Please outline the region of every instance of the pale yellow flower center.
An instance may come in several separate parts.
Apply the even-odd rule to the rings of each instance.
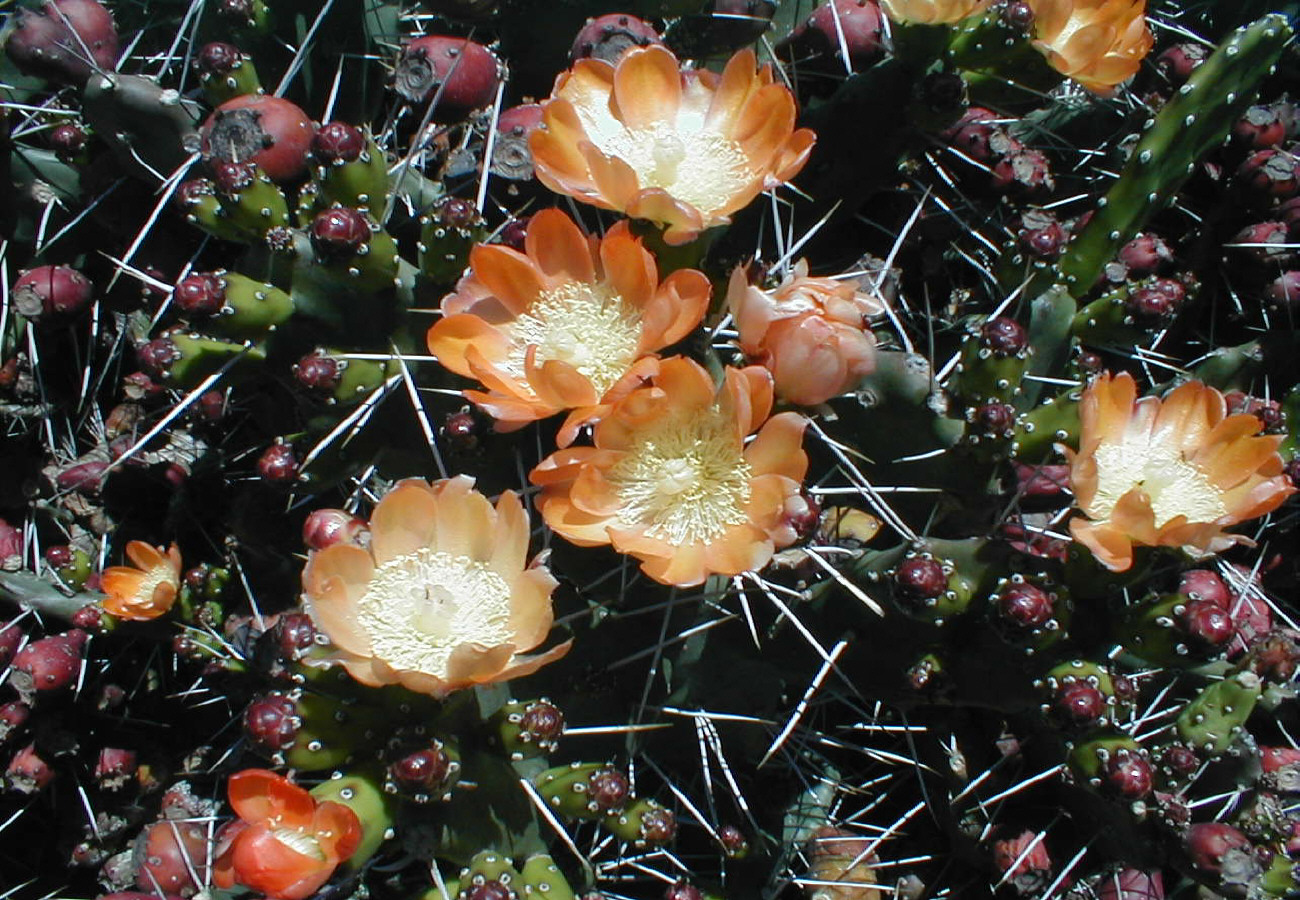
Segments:
[[[1142,442],[1104,444],[1097,449],[1098,486],[1095,498],[1087,514],[1095,520],[1106,520],[1123,495],[1134,489],[1142,490],[1150,499],[1156,527],[1160,528],[1177,516],[1185,516],[1189,523],[1207,523],[1215,521],[1228,513],[1220,491],[1200,468],[1185,459],[1177,449],[1164,446],[1152,446]]]
[[[536,361],[539,366],[547,360],[559,360],[569,364],[590,381],[599,397],[624,375],[635,360],[641,331],[641,320],[637,310],[603,285],[571,282],[542,293],[535,303],[508,327],[513,346],[505,366],[521,381],[525,374],[525,356],[530,345],[537,346]]]
[[[277,841],[304,856],[320,861],[326,858],[316,837],[300,830],[280,827],[273,829],[272,834]]]
[[[175,581],[173,570],[170,566],[164,566],[160,565],[144,571],[144,576],[133,599],[139,603],[149,604],[153,602],[155,590],[162,584],[174,585]]]
[[[723,418],[716,407],[707,412],[673,416],[649,426],[645,435],[611,469],[608,476],[622,502],[616,527],[644,529],[645,535],[675,544],[705,543],[720,536],[730,527],[747,521],[745,506],[749,499],[751,471],[734,436],[734,426]]]
[[[701,127],[690,129],[680,127],[680,123],[660,122],[649,128],[629,129],[620,127],[589,132],[593,142],[604,154],[624,160],[637,175],[640,189],[662,188],[673,198],[695,207],[706,217],[728,209],[734,198],[748,190],[756,177],[741,145],[712,130]]]
[[[457,647],[470,643],[491,647],[512,642],[514,635],[510,626],[511,588],[508,582],[485,563],[426,548],[381,564],[372,576],[368,589],[357,605],[357,624],[370,637],[372,654],[397,670],[415,671],[446,678],[450,656]]]

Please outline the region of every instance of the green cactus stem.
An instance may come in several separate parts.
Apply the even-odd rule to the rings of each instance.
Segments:
[[[84,88],[82,108],[87,121],[107,143],[125,170],[151,183],[156,183],[177,172],[197,148],[197,111],[173,89],[165,89],[146,77],[118,73],[100,73],[91,77]]]
[[[1271,72],[1293,32],[1283,15],[1270,14],[1235,32],[1196,70],[1174,96],[1148,123],[1117,181],[1111,186],[1095,213],[1068,246],[1058,268],[1072,295],[1081,297],[1091,289],[1103,267],[1123,245],[1143,227],[1151,215],[1171,201],[1203,155],[1221,143],[1256,95],[1257,86]]]
[[[1208,755],[1217,756],[1227,752],[1238,738],[1261,696],[1262,684],[1259,678],[1251,672],[1243,671],[1208,686],[1184,708],[1176,720],[1176,730],[1182,739]]]
[[[391,837],[395,814],[392,798],[380,788],[376,777],[369,773],[350,773],[336,776],[314,787],[310,792],[318,801],[331,801],[340,803],[352,809],[362,826],[362,839],[357,849],[346,864],[351,871],[358,871],[372,858],[386,840]]]

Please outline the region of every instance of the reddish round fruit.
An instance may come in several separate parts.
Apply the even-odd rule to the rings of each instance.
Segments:
[[[1068,233],[1062,224],[1052,214],[1042,211],[1030,211],[1022,216],[1020,229],[1017,236],[1020,244],[1029,255],[1036,259],[1050,261],[1060,256],[1069,237]]]
[[[1208,58],[1210,49],[1198,43],[1186,42],[1173,45],[1158,55],[1155,61],[1156,68],[1175,86],[1181,86],[1196,68],[1200,66]]]
[[[336,207],[320,212],[313,220],[310,230],[311,243],[318,255],[327,260],[346,260],[356,255],[371,239],[372,231],[368,220],[364,214],[357,210],[344,207]]]
[[[139,867],[135,885],[144,891],[160,891],[189,897],[209,882],[209,859],[211,858],[207,824],[168,819],[149,826],[138,838],[133,853]]]
[[[1141,277],[1152,274],[1173,261],[1173,254],[1167,243],[1158,235],[1151,233],[1141,233],[1124,245],[1119,252],[1119,258],[1125,265],[1130,276]]]
[[[73,465],[59,472],[55,479],[56,485],[62,490],[70,490],[89,495],[97,494],[102,486],[109,466],[107,462],[92,461]]]
[[[161,337],[137,347],[136,351],[139,363],[149,373],[157,377],[165,377],[173,363],[181,359],[181,352],[174,342],[166,337]],[[150,380],[147,385],[142,385],[146,393],[156,393],[156,387]],[[143,373],[133,373],[141,376],[148,382],[148,376]]]
[[[74,124],[65,123],[52,128],[48,139],[51,147],[60,158],[67,159],[74,157],[85,147],[87,136],[84,130]]]
[[[846,49],[850,68],[858,72],[875,63],[884,52],[882,41],[883,18],[876,0],[834,0],[814,10],[807,20],[795,29],[780,46],[799,58],[843,60]]]
[[[538,104],[523,104],[503,111],[498,119],[496,139],[493,148],[491,170],[493,174],[512,180],[528,180],[534,177],[533,159],[529,142],[530,135],[540,127],[542,107]]]
[[[215,77],[225,76],[232,72],[242,63],[244,56],[238,47],[232,44],[221,42],[210,42],[202,47],[195,56],[193,66],[200,75]]]
[[[1186,298],[1186,289],[1181,282],[1167,278],[1155,278],[1149,283],[1132,292],[1126,301],[1126,310],[1137,319],[1148,323],[1162,322],[1172,318],[1179,312]]]
[[[320,163],[326,165],[339,165],[357,160],[366,149],[366,140],[364,132],[355,126],[342,122],[331,122],[323,125],[317,130],[311,142],[311,151],[314,158]]]
[[[10,295],[15,310],[28,318],[54,317],[74,314],[84,309],[90,304],[94,291],[92,283],[76,269],[61,265],[47,265],[23,271],[12,285]]]
[[[1274,305],[1282,309],[1300,309],[1300,271],[1292,270],[1283,273],[1271,282],[1266,290],[1267,295]]]
[[[969,107],[956,123],[943,134],[953,148],[980,162],[990,162],[996,154],[991,145],[993,135],[1003,133],[999,122],[1003,119],[996,113],[983,107]]]
[[[980,433],[992,436],[1010,436],[1015,425],[1017,419],[1015,408],[1009,404],[993,402],[980,405],[974,409],[971,422]]]
[[[998,601],[998,609],[1004,621],[1022,629],[1031,629],[1040,627],[1052,619],[1054,611],[1054,597],[1039,586],[1030,583],[1012,584],[1001,592]]]
[[[52,781],[55,774],[53,770],[37,750],[35,744],[30,744],[16,752],[8,764],[5,773],[7,783],[10,789],[20,793],[29,795],[37,793]]]
[[[309,151],[314,131],[313,123],[303,110],[291,102],[269,95],[244,95],[225,102],[212,113],[201,128],[201,150],[207,162],[252,162],[259,166],[273,182],[293,181],[306,171]]]
[[[991,185],[995,190],[1028,199],[1048,193],[1054,188],[1054,180],[1048,158],[1038,150],[1015,148],[994,165]]]
[[[43,552],[43,558],[48,565],[55,569],[62,569],[71,565],[76,557],[70,545],[64,544],[48,545]]]
[[[271,751],[283,750],[293,744],[301,725],[295,703],[288,697],[281,694],[273,693],[254,700],[246,709],[243,718],[244,731],[253,742]]]
[[[1213,874],[1236,870],[1244,865],[1249,869],[1246,859],[1253,859],[1253,849],[1247,836],[1231,825],[1219,822],[1194,823],[1188,830],[1183,841],[1193,863],[1201,871]]]
[[[276,443],[268,447],[259,458],[257,464],[257,470],[260,477],[269,482],[276,483],[289,483],[295,481],[298,476],[298,461],[291,445],[284,443]]]
[[[15,25],[5,45],[5,52],[24,73],[71,85],[81,85],[96,70],[115,71],[119,52],[118,35],[111,14],[96,0],[51,0],[38,9],[18,8],[13,18]]]
[[[282,659],[289,661],[300,659],[304,653],[314,646],[317,633],[312,619],[304,613],[282,613],[271,630],[279,654]]]
[[[718,830],[718,838],[728,856],[732,858],[740,858],[747,854],[749,847],[748,841],[741,830],[733,825],[723,825]]]
[[[119,748],[106,747],[101,749],[93,773],[98,786],[105,790],[117,790],[125,786],[135,774],[137,769],[137,759],[135,751]]]
[[[642,813],[640,832],[642,838],[650,844],[663,844],[669,842],[677,835],[677,820],[675,814],[665,808],[653,808]]]
[[[446,787],[452,771],[452,760],[440,743],[411,753],[390,764],[389,769],[390,776],[399,788],[411,793],[435,793]]]
[[[410,103],[437,102],[431,118],[438,123],[458,121],[474,110],[485,107],[493,102],[502,79],[502,68],[494,54],[484,46],[463,38],[433,35],[414,39],[404,47],[395,69],[395,90]]]
[[[15,656],[11,679],[15,687],[22,693],[51,691],[69,687],[75,683],[81,671],[82,651],[88,637],[87,633],[79,629],[74,629],[64,633],[48,637],[29,643]]]
[[[14,621],[0,625],[0,670],[6,669],[17,653],[24,640],[25,633],[18,623]]]
[[[21,729],[31,716],[31,707],[28,703],[21,701],[10,701],[0,706],[0,744]]]
[[[1238,167],[1236,175],[1239,182],[1255,194],[1256,198],[1262,202],[1292,198],[1300,187],[1300,175],[1297,171],[1297,161],[1291,153],[1275,149],[1265,149],[1254,152]]]
[[[1184,777],[1189,776],[1199,768],[1200,761],[1194,750],[1185,745],[1176,743],[1167,746],[1161,751],[1159,759],[1160,765],[1171,774]]]
[[[478,447],[479,439],[479,425],[473,414],[468,411],[458,411],[447,416],[442,428],[442,433],[454,451],[464,453],[473,451]]]
[[[520,726],[523,732],[529,735],[534,742],[544,745],[553,745],[563,733],[565,725],[565,719],[560,709],[547,700],[539,700],[530,704],[522,715]]]
[[[235,198],[243,191],[253,186],[258,181],[258,168],[252,162],[215,160],[211,164],[213,175],[212,183],[217,192],[227,197]]]
[[[1227,586],[1216,572],[1206,569],[1192,569],[1181,573],[1178,588],[1178,593],[1185,595],[1192,600],[1207,600],[1224,609],[1229,607],[1232,598]]]
[[[621,809],[625,804],[630,794],[630,783],[625,773],[613,768],[604,768],[593,773],[588,779],[588,799],[602,812],[609,812]]]
[[[1233,136],[1245,144],[1256,149],[1261,149],[1278,145],[1287,137],[1287,123],[1283,108],[1277,105],[1252,105],[1233,126]]]
[[[650,24],[635,16],[619,13],[611,13],[587,20],[584,26],[577,34],[570,50],[570,59],[575,62],[580,59],[593,58],[614,64],[627,51],[634,48],[663,43],[660,35]]]
[[[993,845],[993,857],[995,868],[1022,894],[1036,893],[1051,880],[1052,862],[1042,835],[1032,831],[1026,830],[1016,836],[995,841]]]
[[[1181,628],[1191,639],[1200,644],[1213,648],[1221,647],[1235,635],[1235,625],[1228,611],[1214,602],[1207,600],[1196,600],[1188,603],[1178,621]]]
[[[1027,333],[1022,325],[1015,320],[1003,315],[989,320],[982,325],[979,332],[980,347],[989,349],[999,356],[1009,356],[1017,354],[1024,350],[1028,344]]]
[[[70,623],[75,627],[89,632],[98,633],[102,629],[106,615],[101,606],[92,603],[84,606],[77,610],[70,618]]]
[[[303,542],[312,550],[323,550],[335,544],[344,543],[359,545],[364,542],[369,533],[367,522],[359,517],[340,509],[325,508],[313,511],[304,522],[303,531]]]
[[[1108,760],[1105,770],[1105,781],[1108,787],[1126,800],[1139,800],[1145,798],[1151,792],[1153,785],[1153,774],[1149,763],[1141,754],[1120,750]]]
[[[947,590],[949,580],[942,564],[928,557],[915,557],[902,561],[894,577],[896,589],[903,598],[909,600],[925,600],[937,598]]]
[[[173,292],[173,299],[177,307],[187,315],[206,317],[214,315],[220,312],[225,303],[225,280],[217,273],[196,273],[188,276],[178,283]]]
[[[1073,681],[1064,685],[1059,689],[1053,702],[1053,707],[1066,721],[1081,725],[1093,724],[1105,714],[1107,707],[1106,698],[1098,688],[1085,681]]]
[[[339,385],[342,373],[342,367],[339,361],[319,350],[303,356],[293,367],[293,374],[296,381],[306,389],[330,395]]]

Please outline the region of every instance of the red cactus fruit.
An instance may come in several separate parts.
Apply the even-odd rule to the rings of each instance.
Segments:
[[[364,519],[340,509],[327,508],[313,511],[307,518],[303,527],[303,541],[312,550],[321,550],[338,543],[362,545],[367,541],[370,529]]]
[[[11,621],[0,626],[0,670],[6,669],[14,658],[23,642],[25,633],[17,621]],[[0,554],[1,559],[4,554]]]
[[[703,900],[704,895],[698,888],[686,881],[677,881],[664,890],[663,900]]]
[[[521,730],[528,734],[534,742],[543,745],[552,745],[563,733],[565,725],[564,715],[558,707],[546,700],[538,700],[529,705],[523,714],[520,723]]]
[[[1200,66],[1209,56],[1209,49],[1198,43],[1187,42],[1175,44],[1158,55],[1155,61],[1156,68],[1175,86],[1181,86],[1196,68]]]
[[[588,799],[601,812],[611,812],[623,808],[630,795],[630,783],[626,775],[617,769],[610,767],[595,771],[588,779]]]
[[[1002,134],[1002,128],[998,123],[1003,119],[997,113],[982,107],[970,107],[962,115],[955,124],[942,134],[952,147],[975,160],[982,162],[990,162],[996,154],[992,146],[993,134]]]
[[[1186,605],[1182,614],[1178,618],[1179,627],[1195,643],[1212,648],[1218,648],[1227,643],[1236,633],[1235,625],[1227,610],[1208,600],[1191,601]]]
[[[165,377],[172,364],[181,358],[181,353],[174,342],[166,337],[161,337],[136,347],[137,359],[142,368],[155,377]],[[135,373],[142,376],[149,385],[144,389],[148,393],[156,393],[155,386],[144,373]]]
[[[137,768],[137,757],[135,751],[119,748],[106,747],[101,749],[94,770],[94,777],[99,787],[104,790],[118,790],[125,786],[135,775]]]
[[[266,449],[257,461],[257,470],[260,477],[269,483],[285,484],[294,482],[298,476],[298,461],[291,445],[284,443],[275,443]]]
[[[1173,254],[1167,243],[1158,235],[1151,233],[1140,233],[1124,245],[1119,252],[1119,259],[1125,265],[1130,276],[1141,277],[1152,274],[1173,261]]]
[[[50,783],[55,776],[55,772],[37,751],[35,744],[29,744],[14,754],[5,771],[6,781],[8,788],[19,793],[29,795],[37,793]]]
[[[612,13],[587,20],[574,39],[570,52],[570,60],[575,61],[586,58],[600,59],[613,64],[629,49],[663,43],[661,36],[650,24],[635,16],[621,13]]]
[[[1039,628],[1051,620],[1054,612],[1054,596],[1037,585],[1026,582],[1010,585],[999,593],[998,609],[1003,621],[1018,628],[1025,629]]]
[[[216,162],[251,162],[259,166],[273,182],[283,182],[295,180],[306,171],[310,146],[314,131],[313,123],[303,110],[291,102],[269,95],[244,95],[225,102],[210,115],[201,128],[201,149],[205,160],[212,164]]]
[[[449,414],[444,421],[441,431],[451,447],[458,452],[465,453],[475,450],[479,444],[480,426],[473,413],[463,410]]]
[[[894,577],[895,587],[904,599],[916,601],[937,598],[948,588],[948,576],[941,564],[935,560],[927,557],[914,557],[905,560],[900,564]]]
[[[1086,681],[1076,680],[1063,685],[1057,692],[1051,707],[1066,721],[1080,725],[1088,725],[1096,722],[1105,714],[1107,707],[1106,698],[1099,689]]]
[[[1027,199],[1031,199],[1049,193],[1054,187],[1054,180],[1048,158],[1038,150],[1020,148],[1005,155],[994,165],[991,184],[994,190]]]
[[[70,623],[75,627],[93,633],[100,633],[103,627],[105,615],[104,610],[97,604],[92,603],[84,606],[77,610],[70,618]]]
[[[453,762],[439,741],[429,747],[412,752],[390,764],[389,773],[394,784],[402,791],[413,794],[433,794],[445,788],[453,771]]]
[[[275,642],[279,656],[286,661],[293,661],[301,658],[316,642],[317,631],[310,617],[304,613],[287,612],[280,615],[269,632]]]
[[[873,64],[883,54],[882,33],[883,18],[876,0],[834,0],[819,7],[780,44],[779,48],[799,58],[830,59],[843,60],[846,50],[850,69],[859,71]]]
[[[1028,345],[1027,331],[1019,322],[1009,317],[999,316],[989,320],[980,327],[979,340],[981,348],[986,348],[999,356],[1011,356],[1023,351]]]
[[[21,701],[10,701],[0,706],[0,744],[21,730],[28,720],[31,714],[31,708],[28,703]]]
[[[1290,116],[1285,114],[1291,111],[1278,104],[1250,106],[1234,125],[1232,131],[1234,138],[1250,148],[1261,149],[1277,146],[1286,138]]]
[[[1231,595],[1227,586],[1215,571],[1207,569],[1192,569],[1181,573],[1177,592],[1187,596],[1192,600],[1205,600],[1213,603],[1224,609],[1228,609],[1231,601]]]
[[[1020,245],[1032,258],[1049,261],[1057,259],[1063,251],[1069,236],[1061,222],[1050,212],[1038,210],[1031,210],[1022,215],[1020,228],[1016,234]]]
[[[65,160],[73,158],[83,150],[88,139],[85,131],[77,125],[69,123],[65,123],[57,126],[50,131],[48,138],[50,146],[60,158]]]
[[[1167,746],[1160,751],[1159,761],[1162,769],[1174,776],[1185,777],[1194,773],[1200,767],[1200,761],[1194,750],[1183,744],[1174,743]]]
[[[342,367],[339,361],[322,351],[318,350],[305,355],[292,368],[295,380],[303,387],[309,390],[329,394],[338,386],[342,373]]]
[[[12,683],[22,693],[53,691],[68,687],[75,683],[81,670],[82,652],[89,634],[79,629],[73,629],[65,633],[44,638],[30,643],[17,654],[13,663]]]
[[[1045,886],[1052,878],[1052,860],[1041,835],[1028,829],[1015,836],[995,841],[993,847],[994,864],[1005,880],[1022,893],[1031,893]]]
[[[94,291],[92,283],[76,269],[60,265],[48,265],[24,271],[13,284],[11,290],[11,299],[15,309],[21,314],[29,318],[39,319],[43,316],[65,316],[74,314],[86,308],[92,299]]]
[[[736,826],[728,824],[721,826],[718,830],[718,838],[729,858],[740,858],[747,854],[749,847],[749,843],[743,832]]]
[[[677,835],[677,817],[672,811],[665,808],[652,808],[642,814],[640,832],[642,839],[651,844],[663,844],[669,842]]]
[[[60,490],[71,490],[90,495],[97,494],[101,488],[108,466],[108,462],[90,461],[69,466],[58,473],[55,478],[55,482]]]
[[[318,163],[325,165],[339,165],[358,160],[366,147],[366,137],[361,129],[347,123],[337,121],[324,124],[316,132],[311,141],[311,153]]]
[[[372,238],[372,230],[366,216],[358,210],[344,207],[335,207],[321,212],[314,218],[310,228],[311,243],[319,256],[327,260],[346,260],[356,255]]]
[[[66,544],[53,544],[46,547],[43,552],[43,558],[50,567],[56,569],[63,569],[71,565],[75,559],[75,554],[71,546]]]
[[[1132,292],[1126,302],[1126,309],[1136,320],[1146,323],[1162,322],[1173,318],[1181,308],[1186,298],[1186,289],[1182,283],[1176,280],[1167,278],[1155,278],[1149,283]]]
[[[173,299],[177,307],[185,314],[206,317],[214,315],[220,312],[225,303],[225,281],[216,273],[194,273],[179,281],[173,293]]]
[[[1284,200],[1295,196],[1300,187],[1296,160],[1290,152],[1270,148],[1254,152],[1243,161],[1236,171],[1237,180],[1260,201]]]
[[[1272,281],[1265,290],[1266,297],[1277,307],[1284,309],[1300,309],[1300,271],[1291,270],[1285,272]]]
[[[493,102],[503,75],[501,64],[487,47],[464,38],[432,35],[414,39],[405,45],[396,65],[395,76],[395,90],[412,104],[437,99],[432,118],[438,122],[454,122]]]
[[[1017,417],[1015,407],[1009,404],[994,402],[989,402],[975,407],[971,416],[970,421],[977,431],[986,435],[998,437],[1009,437],[1013,432]]]
[[[234,70],[244,59],[244,55],[238,47],[232,44],[223,42],[211,42],[201,47],[195,55],[193,63],[194,69],[202,75],[213,76],[225,76]]]
[[[208,829],[205,824],[170,820],[164,820],[149,826],[138,838],[132,854],[137,865],[136,885],[142,890],[152,890],[178,894],[183,897],[191,896],[208,883],[209,857]]]
[[[272,693],[255,700],[246,708],[243,718],[244,732],[253,742],[266,749],[273,752],[285,749],[294,743],[301,724],[295,703],[284,694]]]
[[[1104,782],[1108,788],[1126,800],[1141,800],[1151,793],[1154,781],[1151,765],[1143,755],[1131,751],[1119,750],[1107,762],[1105,767]]]
[[[38,9],[18,9],[14,16],[15,25],[5,46],[6,53],[24,73],[71,85],[80,85],[96,70],[115,71],[119,50],[118,35],[111,14],[96,0],[51,0]]]
[[[533,159],[528,138],[541,124],[541,105],[532,103],[515,106],[503,111],[498,118],[496,139],[493,148],[491,170],[496,175],[513,180],[528,180],[534,177]]]
[[[1098,900],[1164,900],[1163,876],[1160,870],[1143,871],[1132,868],[1124,868],[1103,878],[1095,887]]]
[[[1184,844],[1193,864],[1203,872],[1220,876],[1236,883],[1243,883],[1260,870],[1251,843],[1244,833],[1232,826],[1221,822],[1194,823],[1185,834]]]
[[[1264,747],[1259,748],[1261,766],[1263,774],[1261,781],[1267,788],[1287,793],[1300,793],[1300,750],[1290,747]]]

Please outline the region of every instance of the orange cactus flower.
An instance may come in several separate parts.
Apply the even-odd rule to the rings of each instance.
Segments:
[[[494,508],[466,475],[429,483],[416,479],[403,481],[380,501],[371,518],[370,548],[340,543],[312,553],[304,570],[304,606],[316,625],[336,646],[335,657],[357,681],[370,686],[400,684],[413,691],[440,697],[460,688],[526,675],[567,653],[568,642],[535,656],[518,655],[543,643],[553,623],[551,594],[557,583],[544,566],[525,566],[530,532],[527,515],[515,493],[503,493]]]
[[[896,22],[932,25],[954,23],[983,12],[989,8],[993,0],[881,0],[881,6],[890,19]]]
[[[707,308],[711,287],[704,273],[690,269],[676,271],[660,283],[654,258],[632,235],[625,221],[617,224],[602,238],[586,236],[565,213],[552,208],[538,213],[529,223],[524,254],[500,245],[477,245],[470,254],[470,272],[442,302],[444,317],[428,331],[429,349],[453,372],[482,381],[488,391],[466,391],[466,396],[494,417],[500,430],[511,430],[566,409],[575,410],[561,431],[561,446],[571,441],[580,421],[586,420],[624,378],[637,381],[648,355],[681,339],[700,324]]]
[[[1134,75],[1155,42],[1145,20],[1145,0],[1026,0],[1034,15],[1033,44],[1059,72],[1096,94],[1109,95],[1121,83]]]
[[[539,464],[529,478],[543,489],[537,503],[548,526],[567,539],[581,546],[609,545],[642,561],[642,570],[661,583],[686,586],[701,584],[710,574],[736,574],[759,569],[770,560],[775,550],[790,544],[797,538],[790,517],[808,511],[799,491],[808,463],[800,444],[807,421],[795,412],[767,418],[774,398],[771,373],[761,367],[727,368],[721,389],[716,389],[705,368],[692,361],[676,357],[661,362],[652,384],[632,391],[618,400],[594,429],[594,446],[562,449]],[[758,433],[746,446],[746,435]]]
[[[107,595],[102,601],[103,609],[121,619],[137,621],[151,620],[167,613],[174,604],[180,584],[182,561],[177,547],[173,543],[166,552],[141,541],[130,541],[126,548],[126,554],[134,566],[115,566],[104,570],[101,577],[101,586]]]
[[[1135,381],[1126,372],[1114,377],[1105,372],[1087,387],[1081,401],[1080,451],[1065,450],[1070,466],[1070,480],[1077,507],[1085,514],[1069,523],[1074,538],[1089,548],[1103,565],[1114,571],[1126,571],[1132,563],[1134,545],[1179,547],[1198,555],[1220,552],[1237,543],[1251,543],[1244,536],[1224,533],[1226,528],[1275,510],[1294,490],[1283,473],[1283,463],[1277,452],[1281,436],[1256,436],[1263,425],[1257,417],[1248,414],[1228,415],[1223,394],[1195,380],[1181,385],[1163,400],[1153,397],[1137,399]]]
[[[351,858],[362,838],[362,827],[355,813],[345,805],[330,801],[318,802],[308,791],[289,782],[285,777],[267,770],[252,769],[233,774],[228,781],[228,798],[239,819],[226,826],[218,836],[213,875],[216,886],[224,889],[240,884],[273,900],[305,900],[329,880],[337,866]]]
[[[738,329],[741,348],[751,360],[762,364],[774,374],[776,395],[785,401],[803,405],[816,405],[842,393],[875,368],[875,339],[866,324],[869,317],[883,312],[883,306],[869,295],[855,290],[852,283],[821,277],[808,277],[806,261],[800,261],[787,278],[773,290],[767,291],[749,284],[743,269],[733,270],[727,300]]]
[[[529,137],[537,176],[549,188],[591,204],[666,225],[665,241],[676,244],[688,242],[704,229],[730,222],[728,217],[751,202],[759,193],[789,180],[804,166],[816,137],[807,129],[795,130],[795,101],[788,88],[774,82],[770,67],[758,68],[753,51],[745,50],[732,57],[721,76],[707,71],[682,71],[675,55],[659,44],[627,51],[615,65],[596,59],[582,59],[558,78],[551,100],[544,104],[543,127]]]

